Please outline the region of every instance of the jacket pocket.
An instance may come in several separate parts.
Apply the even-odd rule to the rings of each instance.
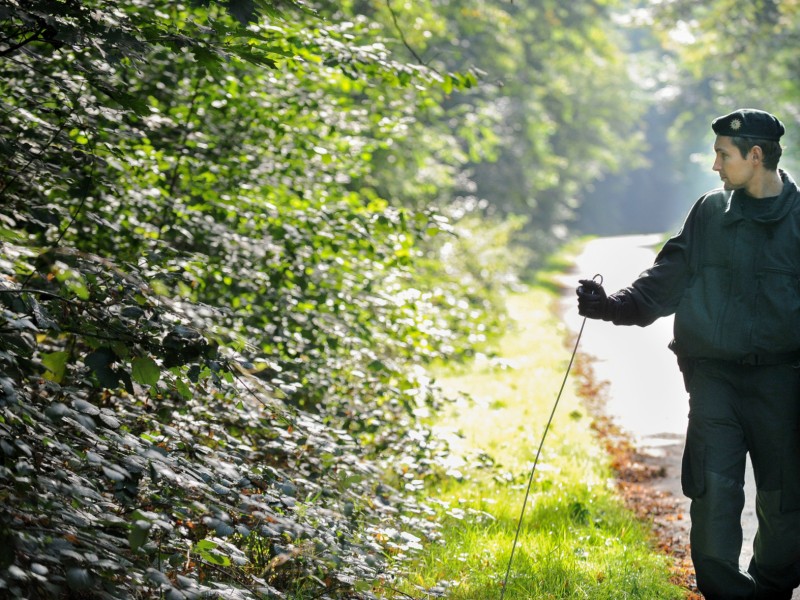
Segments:
[[[705,475],[705,460],[706,446],[693,431],[690,425],[687,435],[686,444],[683,453],[681,475],[681,484],[684,495],[693,499],[703,497],[706,488]]]
[[[778,353],[796,350],[798,346],[797,335],[800,330],[800,276],[794,270],[777,268],[764,268],[758,273],[756,284],[757,293],[754,316],[751,321],[751,332],[750,339],[751,345],[757,351]]]

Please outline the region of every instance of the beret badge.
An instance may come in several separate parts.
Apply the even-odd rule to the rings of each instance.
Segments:
[[[735,118],[731,120],[730,125],[729,124],[731,130],[737,131],[740,129],[742,124],[740,120],[736,118]]]

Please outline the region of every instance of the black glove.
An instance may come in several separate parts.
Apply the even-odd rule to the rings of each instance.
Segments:
[[[578,297],[578,306],[579,314],[588,318],[595,319],[600,319],[609,321],[613,319],[614,303],[608,297],[602,285],[595,280],[579,280],[579,287],[575,290]]]

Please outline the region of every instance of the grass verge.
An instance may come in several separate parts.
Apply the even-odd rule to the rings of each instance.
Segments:
[[[499,600],[533,460],[568,364],[571,350],[565,343],[566,330],[552,315],[553,292],[541,288],[509,297],[508,308],[514,328],[499,341],[495,357],[480,359],[461,371],[442,374],[438,383],[453,401],[451,409],[437,420],[436,431],[449,440],[452,451],[448,474],[429,489],[430,505],[436,509],[442,524],[441,539],[427,547],[411,578],[394,584],[394,597]],[[504,598],[508,600],[563,598],[619,599],[634,598],[667,600],[685,598],[685,590],[670,583],[669,560],[655,550],[648,527],[626,509],[613,484],[609,460],[592,431],[591,420],[576,393],[576,386],[568,382],[543,448],[532,487]]]

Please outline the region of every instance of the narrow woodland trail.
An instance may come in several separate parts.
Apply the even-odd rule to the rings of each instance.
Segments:
[[[581,341],[580,354],[589,361],[596,381],[603,384],[603,411],[633,443],[635,460],[649,469],[651,475],[629,489],[630,494],[644,494],[660,502],[661,510],[648,510],[667,545],[679,556],[688,543],[688,501],[680,491],[680,466],[688,409],[688,398],[674,357],[667,347],[672,335],[672,318],[660,320],[648,327],[619,327],[600,321],[587,322]],[[563,320],[574,334],[579,330],[582,319],[577,313],[574,290],[579,279],[602,274],[605,288],[610,293],[631,283],[639,273],[651,265],[662,238],[656,235],[634,235],[598,239],[588,242],[576,258],[573,272],[563,277],[564,293],[561,308]],[[752,554],[751,546],[756,527],[755,488],[749,464],[746,480],[746,503],[742,518],[745,541],[739,564],[746,565]],[[800,590],[793,597],[800,599]]]

